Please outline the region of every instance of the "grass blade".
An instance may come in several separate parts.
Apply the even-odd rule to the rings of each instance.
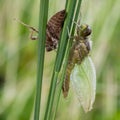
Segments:
[[[46,28],[48,13],[48,6],[49,0],[40,0],[40,10],[39,14],[40,12],[39,19],[39,33],[38,48],[38,64],[37,68],[38,66],[37,77],[37,81],[36,96],[35,107],[34,120],[39,120],[40,106],[41,98],[41,94],[42,82],[44,62],[43,63],[44,59],[45,48],[46,32]]]
[[[65,53],[64,50],[65,52],[68,40],[68,37],[67,26],[69,30],[70,29],[72,24],[72,20],[74,15],[75,8],[77,0],[71,0],[68,2],[67,0],[68,6],[67,4],[68,9],[67,12],[67,16],[66,20],[64,24],[63,30],[61,35],[61,39],[59,45],[57,55],[55,64],[52,78],[51,83],[50,90],[47,103],[46,111],[45,115],[44,120],[48,120],[55,115],[51,115],[54,114],[55,110],[53,113],[52,111],[53,107],[53,103],[55,96],[54,98],[55,94],[56,86],[58,78],[58,77],[61,67]]]
[[[70,47],[71,49],[72,40],[70,41],[69,39],[67,46],[64,59],[63,65],[60,75],[59,73],[60,82],[58,87],[57,85],[57,88],[56,93],[57,91],[55,102],[53,102],[57,104],[54,105],[54,109],[56,109],[54,111],[56,112],[57,110],[58,105],[60,97],[61,89],[63,84],[64,78],[66,71],[67,63],[69,55]],[[80,7],[82,0],[78,0],[80,1],[77,1],[76,8],[76,14],[74,11],[75,16],[74,21],[77,21],[80,9]],[[72,29],[72,33],[71,34],[73,37],[75,30],[75,25],[74,23],[73,28],[71,26]],[[53,119],[55,118],[55,114],[54,112]]]

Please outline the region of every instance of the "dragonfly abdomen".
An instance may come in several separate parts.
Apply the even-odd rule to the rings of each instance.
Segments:
[[[67,66],[65,78],[62,88],[64,98],[67,97],[69,89],[70,80],[70,76],[71,72],[74,67],[75,64],[70,62],[69,61]]]
[[[81,63],[84,59],[89,53],[90,49],[89,50],[90,46],[90,45],[88,41],[84,41],[85,42],[80,43],[82,42],[75,42],[72,47],[70,53],[67,67],[66,72],[66,74],[64,82],[62,88],[63,93],[64,97],[67,97],[68,95],[70,81],[70,77],[73,67],[74,69],[75,64],[81,64]],[[87,42],[87,44],[85,43]]]

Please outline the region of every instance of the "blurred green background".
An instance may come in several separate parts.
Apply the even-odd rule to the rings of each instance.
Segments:
[[[36,82],[37,58],[37,41],[31,41],[29,38],[29,30],[12,19],[17,18],[34,27],[38,28],[39,10],[39,0],[0,0],[0,120],[33,120],[34,106],[34,102]],[[56,118],[56,120],[120,120],[120,57],[120,11],[120,0],[83,0],[81,7],[81,22],[89,24],[93,30],[91,38],[93,41],[93,49],[91,53],[91,56],[95,64],[97,75],[97,84],[96,99],[93,108],[93,110],[85,114],[81,108],[72,87],[70,89],[70,93],[67,99],[64,99],[61,94],[60,102]],[[56,53],[57,52],[53,51],[45,54],[45,64],[43,85],[42,92],[42,102],[41,109],[42,115],[44,114],[45,106],[47,99],[49,88],[50,81]],[[49,17],[60,10],[64,9],[65,0],[50,0],[49,9]],[[42,120],[42,116],[40,119]]]

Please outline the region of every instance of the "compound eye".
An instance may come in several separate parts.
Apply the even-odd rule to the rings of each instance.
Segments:
[[[92,31],[90,27],[87,25],[83,32],[83,36],[89,36],[90,35]]]

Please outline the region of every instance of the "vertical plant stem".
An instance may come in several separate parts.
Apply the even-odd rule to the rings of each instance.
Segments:
[[[52,119],[53,120],[55,119],[55,117],[57,110],[58,105],[60,97],[61,89],[63,84],[64,78],[66,71],[67,63],[69,55],[70,49],[72,44],[72,40],[69,40],[67,46],[64,59],[63,64],[63,66],[60,75],[59,73],[60,82],[58,86],[57,87],[57,91],[55,92],[57,92],[55,101],[53,102],[55,103],[54,108],[55,110],[53,111],[55,111],[53,116]],[[81,4],[82,0],[78,0],[76,6],[76,14],[74,11],[75,15],[74,21],[77,21],[79,14]],[[73,36],[75,31],[75,26],[76,26],[74,23],[72,28],[71,26],[72,29],[71,36]]]
[[[68,0],[66,0],[65,9],[67,9],[68,4]]]
[[[67,12],[67,16],[64,24],[62,33],[61,38],[59,45],[56,59],[53,73],[51,83],[50,90],[47,103],[45,115],[44,120],[48,120],[53,116],[51,115],[55,113],[52,112],[54,97],[55,95],[55,91],[58,78],[58,75],[60,71],[62,62],[64,57],[67,43],[68,39],[68,35],[67,28],[67,26],[69,30],[70,29],[72,24],[72,20],[74,13],[75,7],[77,0],[69,0],[68,5],[69,5],[68,9],[69,7],[68,11],[70,12]]]
[[[42,81],[43,74],[44,60],[45,45],[46,35],[46,27],[48,15],[48,8],[49,0],[40,0],[40,10],[39,14],[40,12],[39,19],[39,34],[38,38],[39,36],[38,45],[38,64],[37,68],[38,66],[37,75],[37,83],[36,94],[35,107],[34,116],[34,120],[39,120],[40,107],[41,97]]]

